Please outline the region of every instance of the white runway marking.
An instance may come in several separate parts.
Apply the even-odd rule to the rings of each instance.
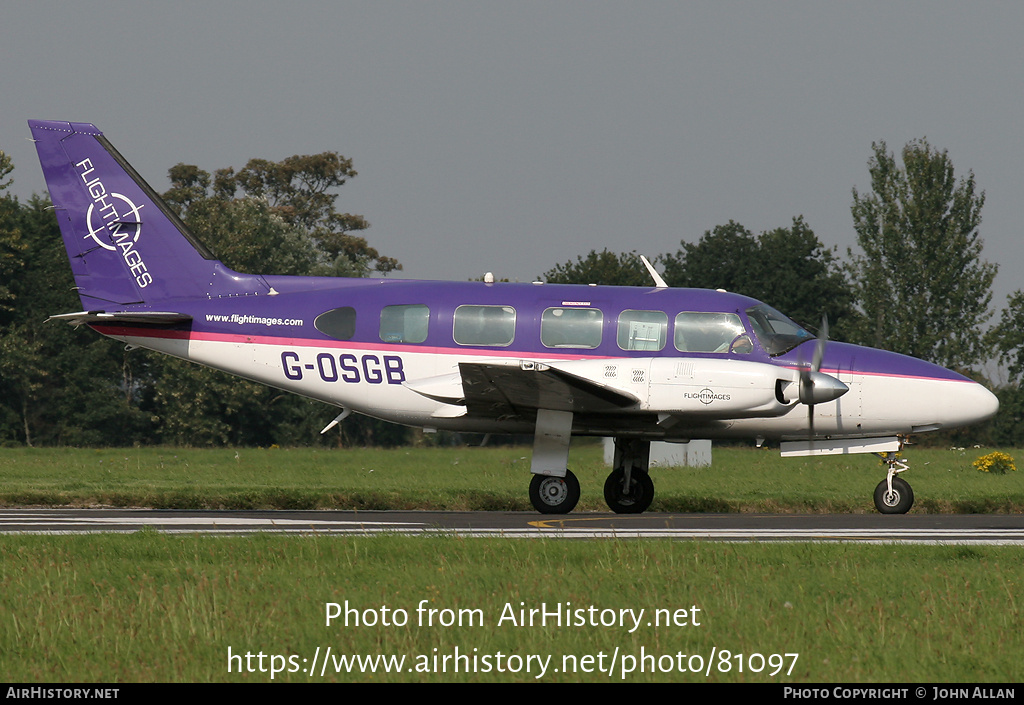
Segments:
[[[350,526],[354,527],[367,526],[416,526],[407,522],[375,522],[328,520],[316,520],[228,517],[165,517],[143,516],[136,517],[126,516],[95,517],[85,516],[64,516],[56,517],[44,514],[24,514],[10,515],[0,512],[0,525],[15,523],[25,523],[28,518],[35,524],[57,525],[64,524],[133,524],[143,526],[177,525],[226,526],[234,525],[245,526],[272,527],[276,526],[287,527],[334,526]]]
[[[371,520],[322,517],[315,512],[301,518],[275,516],[275,512],[252,512],[258,516],[229,515],[198,511],[102,510],[33,509],[29,510],[0,510],[0,534],[132,533],[148,526],[169,534],[191,534],[200,533],[240,535],[261,532],[307,535],[339,535],[368,536],[384,534],[516,538],[579,539],[643,539],[656,538],[682,540],[793,542],[861,542],[895,544],[1024,545],[1024,527],[988,528],[957,527],[922,528],[894,525],[881,528],[835,528],[833,519],[832,528],[694,527],[693,522],[738,523],[744,520],[742,516],[685,517],[689,527],[600,527],[593,524],[612,519],[604,517],[566,519],[536,518],[532,515],[511,518],[506,514],[470,513],[475,527],[437,525],[461,517],[464,524],[467,513],[433,514],[433,524],[422,521],[389,521],[379,514]],[[965,524],[972,518],[958,517],[958,523]],[[502,520],[510,526],[499,526]]]

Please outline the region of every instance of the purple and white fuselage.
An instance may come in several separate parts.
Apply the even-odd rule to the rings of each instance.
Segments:
[[[572,434],[615,437],[615,466],[605,485],[605,498],[615,512],[644,512],[654,495],[647,465],[651,440],[758,438],[779,441],[785,454],[877,452],[889,458],[889,474],[876,488],[875,501],[881,512],[907,512],[913,497],[909,485],[896,475],[907,467],[894,457],[904,436],[979,422],[995,414],[998,402],[986,388],[955,372],[904,355],[816,338],[762,302],[734,293],[695,289],[294,277],[238,274],[215,259],[92,124],[29,121],[84,309],[57,317],[132,345],[155,350],[370,416],[417,427],[479,432],[535,434],[530,499],[544,513],[570,512],[579,497],[579,484],[565,465]]]

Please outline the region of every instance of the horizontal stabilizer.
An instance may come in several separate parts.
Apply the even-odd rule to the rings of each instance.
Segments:
[[[64,321],[75,326],[94,324],[142,324],[170,326],[191,321],[193,317],[186,314],[170,312],[150,312],[146,311],[132,312],[125,312],[83,311],[79,312],[50,316],[47,321],[55,320]]]

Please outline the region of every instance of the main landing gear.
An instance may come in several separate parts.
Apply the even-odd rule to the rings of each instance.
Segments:
[[[574,509],[580,498],[580,484],[575,475],[566,468],[571,430],[572,414],[568,412],[540,410],[538,416],[531,470],[534,474],[530,483],[529,494],[532,506],[541,514],[566,514]],[[604,485],[604,497],[610,509],[617,513],[642,513],[650,507],[654,497],[654,486],[648,472],[650,447],[649,441],[616,438],[613,468]]]
[[[880,482],[874,492],[874,502],[877,510],[883,514],[904,514],[908,512],[914,503],[914,496],[911,486],[904,480],[896,475],[909,469],[907,463],[899,458],[895,452],[876,453],[888,466],[887,478]]]
[[[573,412],[540,409],[537,414],[531,469],[533,476],[530,484],[529,495],[533,507],[542,514],[566,514],[576,507],[580,497],[580,486],[576,477],[567,467]]]
[[[649,474],[645,469],[633,466],[622,466],[612,470],[604,485],[604,497],[609,508],[616,513],[624,514],[645,512],[650,506],[654,497],[654,486]],[[564,477],[541,475],[534,475],[530,483],[529,494],[532,505],[539,512],[545,514],[565,514],[571,512],[578,503],[581,491],[579,481],[571,470],[566,469]]]

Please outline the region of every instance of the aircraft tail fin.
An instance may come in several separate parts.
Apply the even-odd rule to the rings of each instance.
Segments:
[[[29,124],[75,278],[77,291],[86,310],[113,309],[134,304],[149,304],[178,298],[265,294],[270,290],[262,277],[236,273],[219,262],[128,163],[93,124],[30,120]]]

